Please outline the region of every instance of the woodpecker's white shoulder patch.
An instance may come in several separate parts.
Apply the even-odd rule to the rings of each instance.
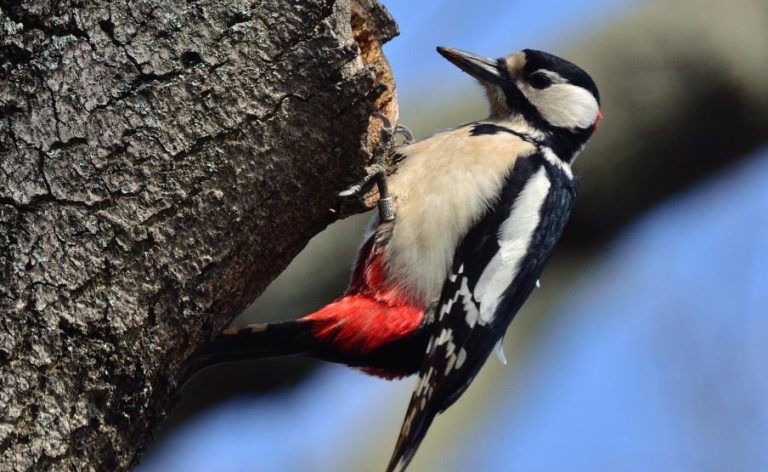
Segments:
[[[551,184],[546,169],[542,167],[532,175],[519,194],[513,205],[509,215],[500,228],[498,236],[499,249],[483,271],[475,287],[474,294],[474,299],[478,301],[480,308],[480,320],[489,321],[493,318],[498,304],[504,292],[516,277],[523,259],[527,253],[533,235],[540,222],[540,212],[548,194]]]

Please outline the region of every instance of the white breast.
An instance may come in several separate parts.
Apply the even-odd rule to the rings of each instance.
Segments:
[[[459,242],[497,197],[504,180],[517,158],[529,155],[536,149],[532,145],[509,133],[491,135],[469,136],[470,126],[443,133],[401,149],[406,158],[396,174],[390,177],[390,187],[396,199],[397,221],[390,240],[390,249],[387,253],[387,267],[389,278],[394,281],[416,302],[425,306],[436,300],[450,268],[455,250]]]

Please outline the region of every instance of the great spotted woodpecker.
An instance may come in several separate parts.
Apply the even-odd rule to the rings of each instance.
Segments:
[[[387,179],[387,189],[394,199],[394,216],[375,215],[358,255],[349,286],[342,297],[315,312],[297,320],[228,329],[198,355],[199,365],[249,358],[293,354],[302,354],[357,367],[381,377],[394,378],[418,373],[418,380],[388,470],[405,470],[435,416],[455,402],[468,387],[532,291],[563,230],[577,194],[570,166],[602,118],[597,87],[588,74],[572,63],[544,52],[527,49],[496,60],[449,48],[438,48],[439,53],[484,85],[490,102],[490,117],[397,149],[404,159],[398,170]]]

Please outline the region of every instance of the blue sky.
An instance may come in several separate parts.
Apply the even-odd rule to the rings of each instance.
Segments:
[[[524,48],[542,49],[557,53],[567,48],[570,39],[583,35],[583,31],[600,24],[606,19],[621,14],[631,7],[644,4],[643,0],[575,0],[511,1],[475,0],[471,2],[427,0],[412,2],[400,0],[385,0],[383,2],[399,24],[401,35],[384,46],[394,71],[401,97],[408,107],[410,101],[427,89],[438,92],[454,86],[461,81],[469,83],[435,52],[435,46],[449,46],[496,58]]]

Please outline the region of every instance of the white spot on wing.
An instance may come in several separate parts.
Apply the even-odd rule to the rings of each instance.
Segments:
[[[445,357],[447,358],[449,357],[454,353],[456,345],[451,341],[449,339],[446,349]]]
[[[462,297],[464,310],[466,314],[465,320],[470,327],[474,327],[474,324],[479,321],[483,325],[481,314],[478,310],[472,297],[472,293],[469,289],[466,277],[463,277],[461,285],[458,294]]]
[[[466,351],[463,347],[459,352],[457,356],[457,358],[455,368],[457,370],[461,368],[466,359],[467,353]]]
[[[534,232],[540,221],[540,211],[551,186],[545,168],[542,167],[529,179],[513,204],[509,217],[502,223],[499,233],[499,250],[494,256],[481,275],[475,288],[474,295],[480,306],[480,321],[483,324],[491,321],[502,294],[515,278],[520,268],[520,264],[526,255]]]
[[[450,329],[446,328],[444,328],[441,332],[439,336],[436,341],[436,346],[438,346],[444,344],[449,341],[452,337],[452,333]]]
[[[440,319],[442,319],[444,315],[445,315],[450,312],[452,307],[455,301],[454,299],[450,299],[445,302],[445,303],[440,313]]]
[[[449,357],[445,368],[444,375],[448,375],[449,373],[453,368],[457,360],[457,355],[453,355]]]
[[[471,309],[466,311],[465,321],[470,328],[474,328],[478,321],[479,315],[478,309],[474,308],[474,304],[472,304]]]

